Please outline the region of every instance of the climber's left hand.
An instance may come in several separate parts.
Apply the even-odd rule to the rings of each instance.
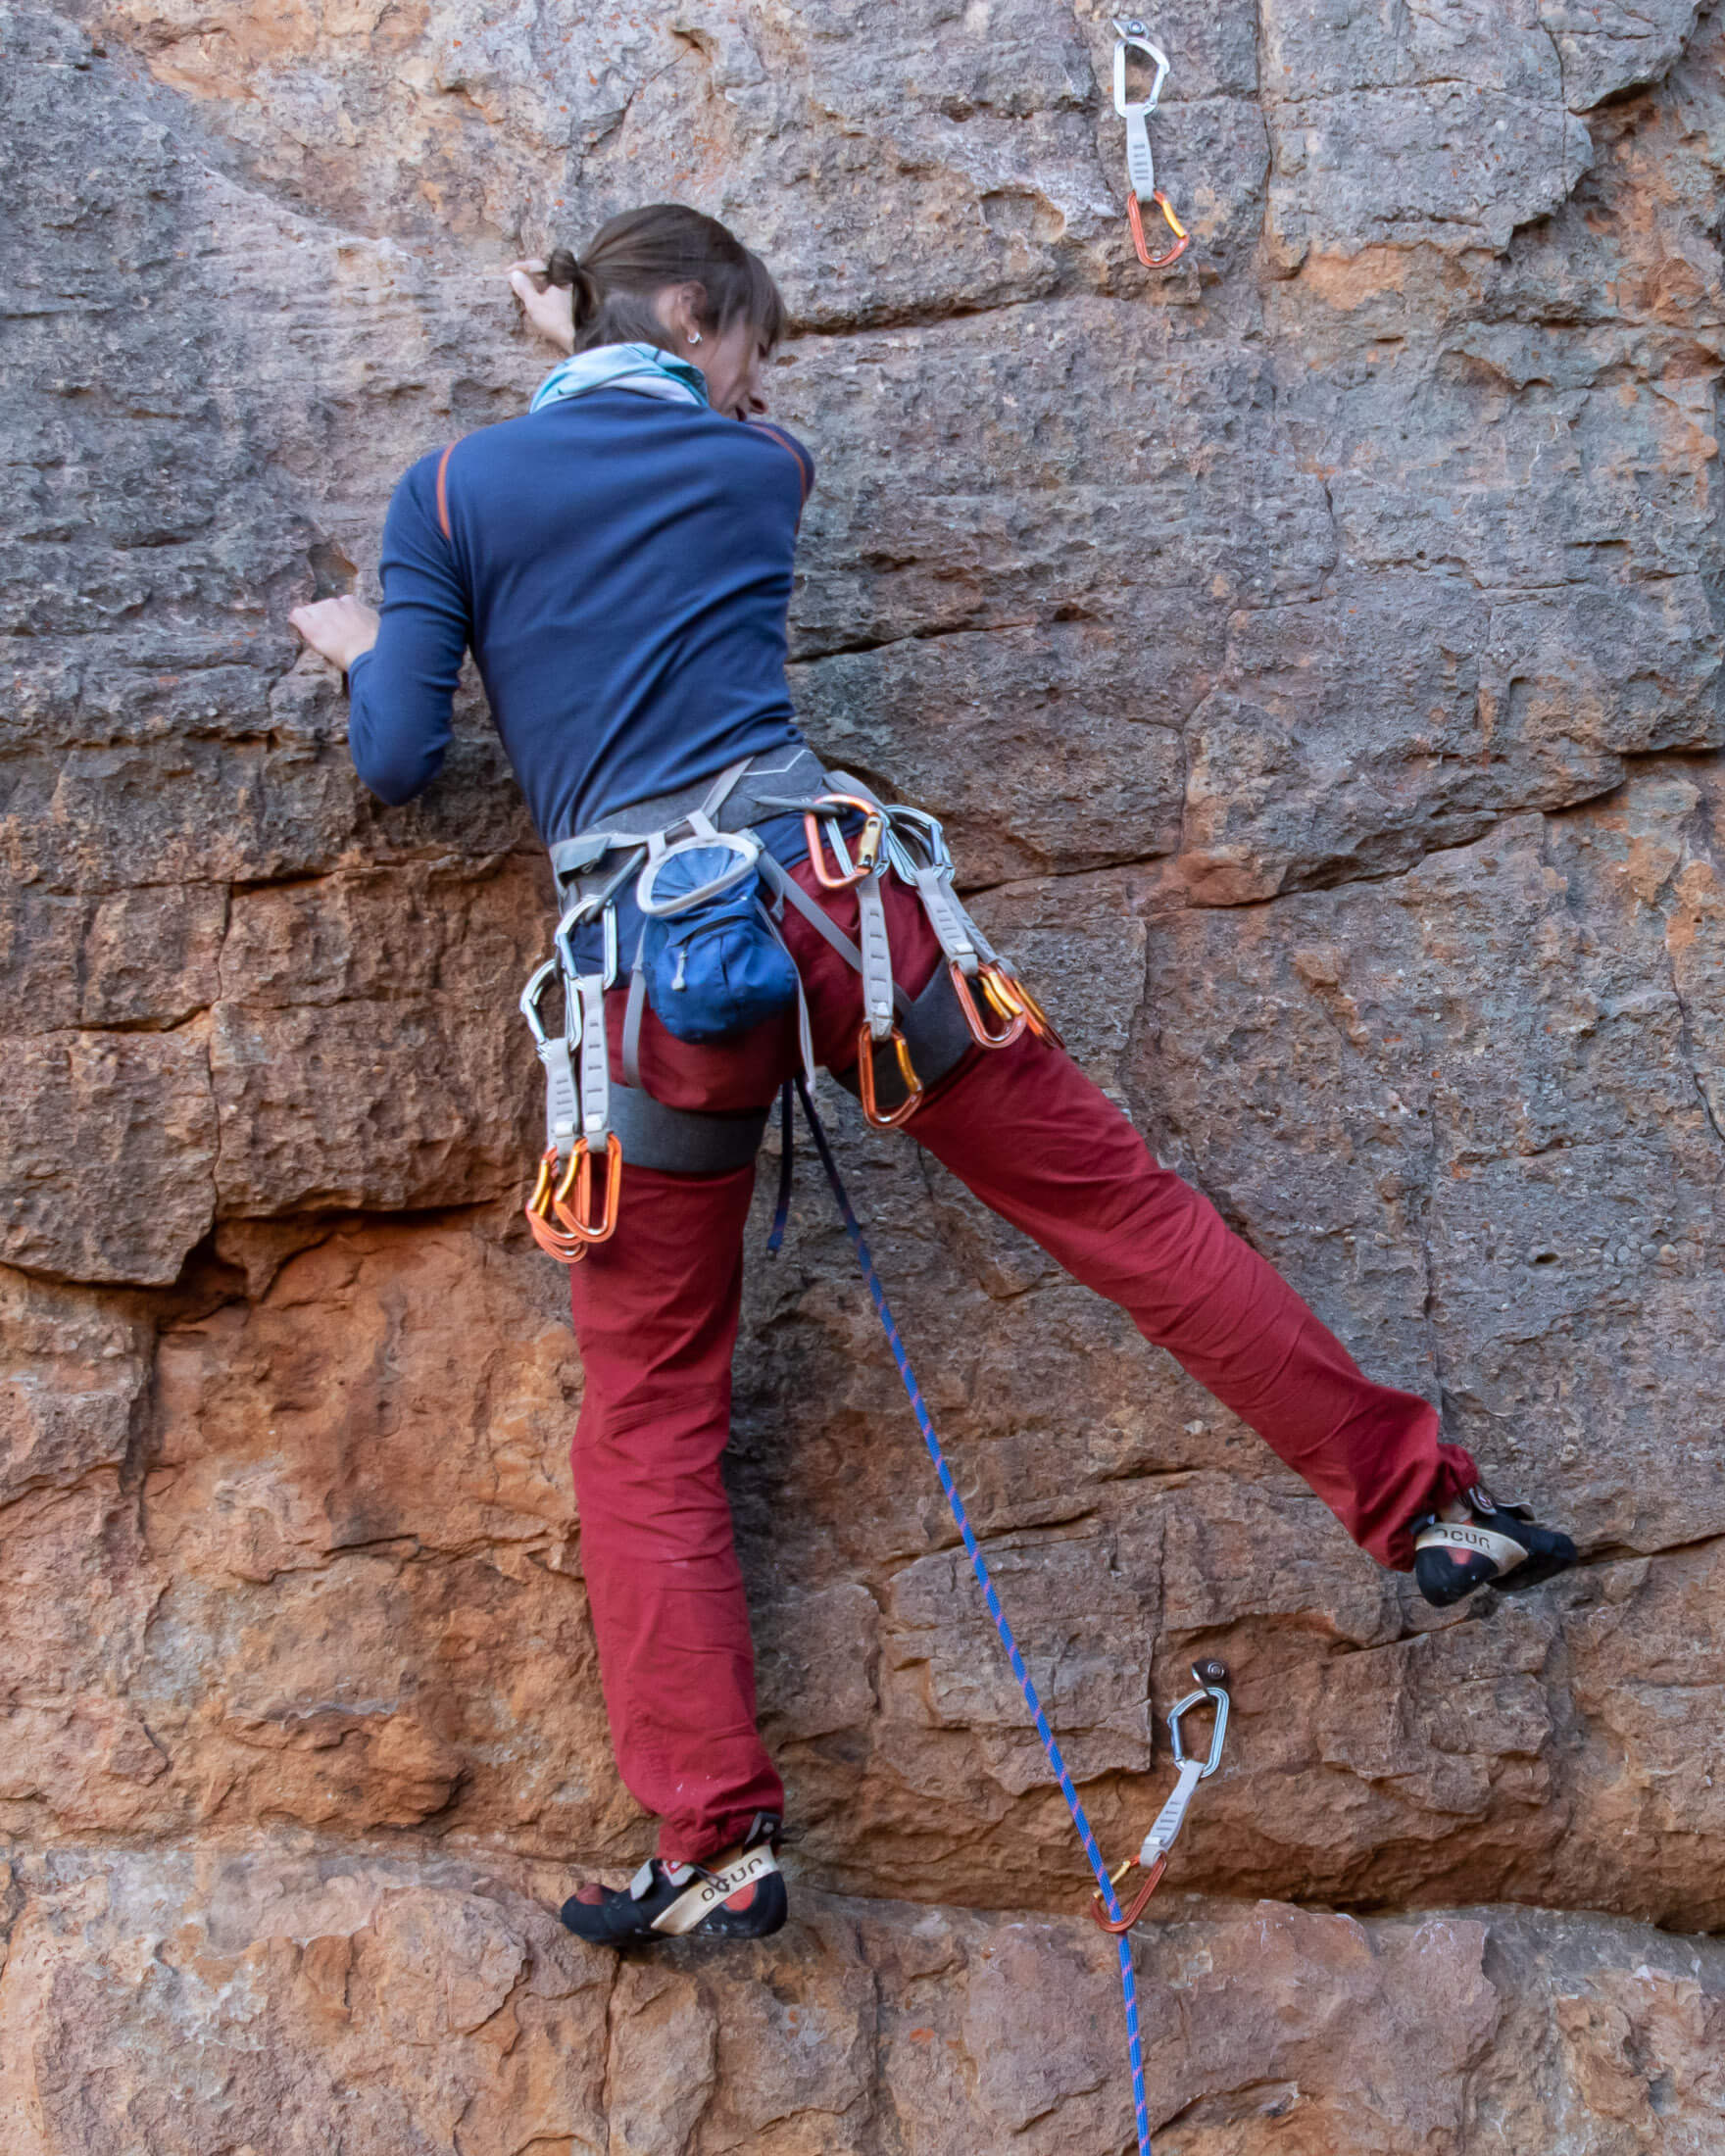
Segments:
[[[344,595],[321,600],[294,609],[288,619],[308,645],[345,673],[357,658],[373,647],[378,633],[379,615],[372,608],[352,596]]]

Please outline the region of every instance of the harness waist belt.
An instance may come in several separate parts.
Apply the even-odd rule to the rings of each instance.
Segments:
[[[553,843],[549,856],[564,905],[587,894],[588,874],[610,854],[645,845],[649,834],[670,829],[708,802],[715,782],[711,776],[688,787],[628,805],[607,815],[601,826]],[[789,794],[820,794],[826,780],[820,760],[804,745],[788,745],[783,750],[766,751],[752,760],[715,808],[708,811],[715,829],[737,833],[781,811],[765,807],[762,798]]]

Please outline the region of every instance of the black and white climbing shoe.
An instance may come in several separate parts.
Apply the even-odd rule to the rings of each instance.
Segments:
[[[1517,1592],[1534,1587],[1576,1564],[1578,1552],[1569,1536],[1537,1524],[1526,1504],[1499,1503],[1479,1485],[1415,1524],[1415,1582],[1425,1600],[1440,1607],[1452,1605],[1483,1586],[1492,1586],[1503,1592]]]
[[[733,1939],[764,1937],[778,1931],[787,1919],[787,1892],[775,1856],[779,1820],[759,1814],[741,1844],[705,1864],[667,1864],[657,1857],[644,1864],[625,1889],[610,1889],[589,1881],[563,1904],[560,1914],[565,1927],[586,1941],[615,1944],[655,1936]]]

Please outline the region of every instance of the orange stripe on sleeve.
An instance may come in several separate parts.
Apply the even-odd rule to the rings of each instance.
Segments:
[[[444,448],[438,465],[436,478],[436,503],[438,522],[445,540],[453,540],[448,509],[447,488],[447,472],[451,455],[455,444],[451,443]]]

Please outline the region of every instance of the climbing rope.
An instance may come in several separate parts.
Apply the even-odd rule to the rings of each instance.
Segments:
[[[1132,1954],[1126,1927],[1109,1873],[1001,1603],[897,1327],[864,1236],[851,1204],[824,1129],[804,1078],[795,1081],[811,1133],[921,1434],[987,1605],[1097,1882],[1097,1893],[1111,1926],[1118,1926],[1117,1946],[1130,2060],[1139,2156],[1153,2156]]]

